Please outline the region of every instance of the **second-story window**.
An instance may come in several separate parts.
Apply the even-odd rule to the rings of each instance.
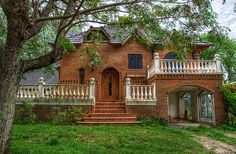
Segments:
[[[142,64],[143,66],[142,62],[143,64],[142,59],[142,54],[129,54],[128,57],[128,68],[131,69],[141,69],[143,68]]]
[[[85,82],[85,72],[84,68],[80,68],[79,71],[79,84],[84,84]]]

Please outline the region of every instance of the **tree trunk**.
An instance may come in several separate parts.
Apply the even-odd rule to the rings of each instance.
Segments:
[[[2,56],[1,58],[0,65],[0,154],[5,154],[10,153],[10,145],[12,129],[13,120],[15,108],[15,104],[17,92],[17,90],[21,75],[20,71],[21,69],[20,68],[21,66],[16,57],[11,55],[11,54],[5,54],[4,56],[4,61]],[[6,50],[7,53],[9,53],[10,52]]]

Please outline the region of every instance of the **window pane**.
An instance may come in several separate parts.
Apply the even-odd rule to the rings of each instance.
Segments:
[[[128,57],[128,68],[131,69],[142,69],[142,54],[129,54]]]

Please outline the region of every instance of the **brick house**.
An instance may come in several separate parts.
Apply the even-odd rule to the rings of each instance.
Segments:
[[[172,51],[158,49],[159,42],[154,42],[155,47],[147,47],[141,43],[140,39],[145,35],[143,31],[137,30],[135,34],[117,29],[105,27],[96,28],[92,27],[85,33],[72,33],[67,36],[70,40],[77,48],[78,52],[66,52],[60,63],[58,85],[45,85],[42,80],[40,85],[34,87],[28,88],[21,86],[18,95],[19,98],[33,98],[38,104],[38,112],[49,112],[56,106],[62,109],[66,108],[70,105],[81,106],[88,113],[84,118],[83,123],[136,123],[137,116],[151,116],[164,118],[166,121],[173,122],[182,120],[186,121],[203,122],[214,124],[219,124],[223,122],[225,109],[219,89],[222,83],[222,75],[220,59],[217,55],[214,60],[200,60],[199,58],[202,51],[210,46],[207,42],[196,42],[195,47],[191,54],[187,55],[186,61],[176,60],[176,54]],[[97,66],[94,65],[94,61],[88,56],[87,52],[82,52],[90,49],[96,50],[101,57],[101,64]],[[49,107],[45,100],[49,99],[56,104]],[[98,33],[101,39],[98,44],[94,38]],[[35,94],[25,94],[33,91]],[[58,104],[59,100],[63,102]],[[123,35],[117,35],[118,33]]]

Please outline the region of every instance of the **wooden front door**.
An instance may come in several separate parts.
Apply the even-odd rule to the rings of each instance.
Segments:
[[[119,74],[116,70],[112,68],[107,68],[109,69],[105,69],[102,74],[102,83],[101,87],[102,97],[102,101],[117,101],[119,98]]]

